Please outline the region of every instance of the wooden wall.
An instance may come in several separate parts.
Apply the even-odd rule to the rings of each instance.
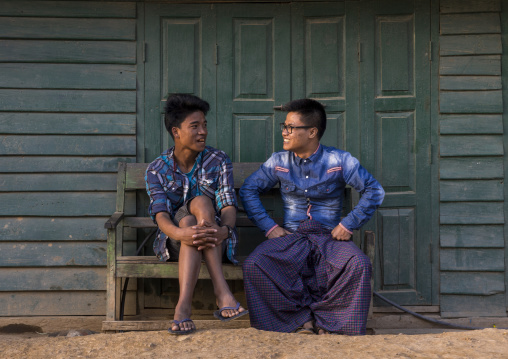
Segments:
[[[501,0],[482,1],[476,0],[440,0],[440,94],[439,98],[440,120],[440,301],[442,317],[476,316],[506,316],[505,287],[504,191],[503,108],[501,69],[502,44],[501,39]]]
[[[116,173],[118,160],[136,161],[136,3],[123,2],[59,1],[1,1],[0,8],[0,316],[45,315],[101,315],[105,313],[106,233],[102,225],[115,208]]]

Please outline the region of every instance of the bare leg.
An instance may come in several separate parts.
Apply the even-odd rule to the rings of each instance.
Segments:
[[[214,293],[217,299],[217,304],[219,308],[226,307],[235,307],[237,303],[224,277],[222,270],[222,244],[213,248],[207,248],[203,250],[203,254],[214,288]],[[205,196],[198,196],[192,200],[189,207],[190,213],[194,215],[198,223],[203,219],[211,223],[215,223],[215,212],[211,200]],[[241,305],[237,310],[224,310],[221,314],[225,317],[231,317],[236,315],[245,310]]]
[[[196,247],[186,245],[182,243],[179,254],[179,284],[180,288],[179,299],[175,309],[174,320],[181,320],[191,317],[191,306],[194,289],[197,281],[202,257],[201,251],[198,251]],[[186,322],[178,324],[172,324],[172,330],[190,330],[195,328],[194,323],[192,322]],[[182,219],[179,224],[180,227],[188,227],[196,224],[196,218],[193,216],[187,216]]]

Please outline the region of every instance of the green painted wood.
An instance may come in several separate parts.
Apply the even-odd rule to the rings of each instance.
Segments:
[[[499,225],[440,225],[440,247],[484,247],[486,248],[491,247],[504,248],[504,243],[503,226]]]
[[[477,75],[492,76],[501,75],[501,55],[484,55],[482,56],[468,56],[446,57],[441,57],[439,61],[439,73],[442,75]]]
[[[478,295],[440,295],[440,302],[441,316],[445,318],[478,317],[482,316],[491,317],[506,317],[505,297],[504,294],[497,294],[495,295],[486,296]]]
[[[502,97],[502,91],[496,91],[464,91],[440,92],[440,113],[502,113],[503,100]]]
[[[504,178],[503,171],[503,165],[502,158],[476,157],[469,157],[465,158],[441,158],[439,173],[441,179],[481,179]]]
[[[39,193],[28,193],[24,194],[14,193],[0,193],[0,216],[49,216],[53,217],[66,216],[70,217],[95,216],[110,216],[115,210],[115,193],[107,192],[101,192],[97,193],[93,192],[66,192],[46,193],[43,192]],[[135,213],[134,196],[129,196],[128,214],[132,215]]]
[[[58,63],[96,63],[119,64],[136,64],[136,42],[130,41],[69,41],[47,40],[0,40],[0,62],[11,62],[15,63],[22,62],[43,63],[47,62]]]
[[[40,192],[55,191],[109,191],[116,190],[116,175],[111,173],[103,174],[61,174],[57,173],[51,174],[31,174],[28,176],[25,174],[0,174],[0,192],[25,192],[36,191]]]
[[[486,35],[458,35],[440,36],[440,56],[456,56],[479,55],[489,55],[502,54],[501,35],[495,34],[490,34]]]
[[[502,89],[500,76],[440,76],[440,87],[441,91],[450,90],[497,90]]]
[[[217,86],[217,103],[222,105],[217,108],[217,143],[219,148],[230,154],[235,162],[247,156],[249,160],[257,162],[266,160],[271,153],[281,147],[281,138],[278,123],[284,121],[285,114],[273,111],[273,106],[283,104],[290,100],[290,11],[289,4],[246,4],[241,6],[221,5],[217,8],[217,41],[219,49],[217,76],[220,80]],[[250,137],[248,121],[256,121],[267,116],[271,119],[266,124],[272,128],[267,132],[271,137],[258,137],[258,146],[234,148],[234,136]],[[264,143],[260,147],[259,142],[260,138],[264,138]]]
[[[16,112],[0,112],[0,132],[4,134],[57,134],[61,135],[72,134],[86,134],[90,135],[95,134],[111,134],[132,135],[136,134],[136,116],[132,114],[112,114],[90,113],[75,114],[73,113],[38,113]]]
[[[129,89],[136,90],[136,68],[132,65],[87,64],[32,64],[0,63],[0,72],[2,75],[0,78],[0,88],[67,89],[120,89],[125,90]]]
[[[4,268],[0,272],[0,288],[4,291],[98,291],[102,291],[106,290],[106,268],[83,268],[77,267],[40,269],[42,268]]]
[[[465,114],[463,115],[444,115],[440,117],[440,133],[443,134],[503,134],[503,126],[502,115],[475,115]]]
[[[473,13],[480,12],[497,12],[501,11],[501,0],[440,0],[440,11],[443,13],[454,13],[469,12]]]
[[[108,217],[39,217],[19,217],[0,217],[0,228],[2,228],[2,240],[7,241],[14,241],[18,242],[23,241],[106,241],[106,232],[103,226]],[[32,228],[37,228],[36,232]]]
[[[504,219],[503,204],[496,202],[471,202],[449,203],[445,202],[440,204],[440,224],[504,224]]]
[[[67,18],[3,17],[0,26],[0,32],[3,38],[12,39],[68,39],[97,40],[135,40],[135,35],[136,19],[107,19]]]
[[[103,155],[110,156],[114,155],[123,156],[128,155],[135,156],[135,137],[131,136],[81,136],[75,135],[63,136],[53,135],[41,136],[31,135],[27,136],[23,135],[9,135],[0,139],[0,154],[9,155]]]
[[[431,113],[428,105],[431,101],[431,64],[429,60],[430,24],[430,2],[423,0],[401,2],[381,1],[366,1],[359,4],[356,8],[359,13],[359,43],[354,49],[360,48],[360,55],[345,61],[359,61],[359,107],[360,119],[357,132],[349,134],[360,139],[360,161],[365,168],[380,180],[386,191],[385,201],[377,213],[377,219],[372,220],[362,229],[375,231],[379,248],[388,248],[375,267],[375,290],[385,291],[388,297],[398,303],[413,305],[432,302],[432,268],[430,252],[432,237],[431,194],[431,167],[429,163],[431,128]],[[384,211],[398,211],[400,218],[399,226],[394,224],[384,228]],[[383,281],[389,278],[400,282],[385,286]],[[354,101],[354,96],[347,100]]]
[[[469,248],[467,249],[441,249],[440,254],[440,267],[441,271],[497,271],[504,272],[504,249],[475,249]]]
[[[503,293],[505,292],[504,278],[504,273],[463,272],[442,272],[440,278],[440,290],[441,294],[481,295],[491,295]]]
[[[124,1],[126,2],[111,1],[107,2],[100,1],[33,1],[13,0],[11,1],[3,1],[0,10],[0,15],[5,16],[19,16],[42,17],[103,17],[136,18],[136,3]]]
[[[83,90],[38,90],[0,89],[0,111],[30,111],[53,112],[135,112],[136,108],[136,91],[105,91],[95,90],[91,91]]]
[[[492,136],[485,135],[471,136],[441,136],[440,147],[440,152],[441,156],[456,156],[460,157],[471,156],[488,156],[503,155],[503,140],[501,136],[492,135]]]
[[[162,115],[165,99],[172,93],[184,91],[201,97],[210,103],[211,107],[207,115],[208,129],[207,144],[217,147],[216,138],[217,131],[216,113],[218,106],[216,99],[216,9],[215,5],[191,5],[145,4],[145,39],[147,47],[145,69],[145,83],[152,85],[145,87],[145,100],[144,111],[145,123],[144,128],[145,158],[142,162],[150,162],[172,143],[163,124]],[[195,45],[189,47],[189,42]]]
[[[485,34],[501,33],[500,17],[499,13],[476,13],[474,14],[462,14],[442,15],[440,18],[440,31],[441,35],[462,34],[478,34],[487,33]]]
[[[462,180],[458,181],[440,181],[440,198],[441,202],[454,201],[503,201],[504,197],[504,192],[503,194],[504,186],[502,180],[478,181],[473,181],[469,180],[467,181]]]
[[[110,157],[97,157],[65,156],[45,157],[37,156],[2,156],[2,172],[7,173],[28,173],[39,172],[43,173],[62,172],[116,172],[118,167],[118,162],[136,162],[135,156],[129,157],[120,156]]]
[[[255,162],[260,159],[267,158],[273,153],[273,145],[271,141],[264,140],[260,147],[260,139],[270,139],[274,138],[274,129],[273,116],[262,116],[241,115],[233,117],[236,125],[236,129],[234,139],[235,158],[242,162]],[[278,133],[275,128],[275,133]]]

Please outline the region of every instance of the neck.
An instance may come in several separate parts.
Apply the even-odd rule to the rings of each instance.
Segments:
[[[317,142],[312,142],[310,145],[298,152],[294,152],[297,156],[303,159],[309,158],[311,155],[315,153],[319,146],[319,141],[315,141]]]
[[[199,152],[192,151],[187,149],[182,149],[176,146],[173,155],[176,162],[181,171],[187,173],[191,171],[195,163],[196,159],[199,154]]]

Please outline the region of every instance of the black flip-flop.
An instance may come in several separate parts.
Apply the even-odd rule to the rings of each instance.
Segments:
[[[230,317],[225,317],[221,315],[222,311],[227,310],[238,310],[240,306],[241,305],[238,301],[236,307],[223,307],[215,311],[214,311],[213,315],[218,319],[224,322],[227,322],[238,318],[247,314],[248,314],[248,310],[245,310],[234,316]]]
[[[168,327],[168,332],[173,335],[184,335],[193,333],[197,330],[196,329],[195,327],[189,330],[172,330],[171,326],[169,329]],[[179,320],[173,320],[173,323],[177,325],[178,325],[184,322],[192,322],[192,320],[188,318],[178,321]]]

